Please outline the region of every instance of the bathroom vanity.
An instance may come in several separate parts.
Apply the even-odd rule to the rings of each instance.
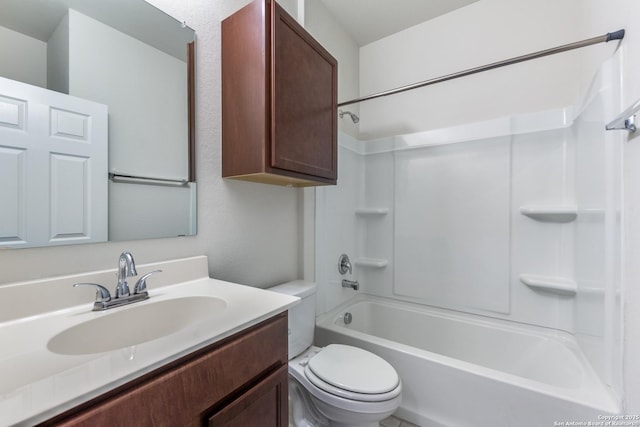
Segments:
[[[237,425],[286,426],[288,422],[287,411],[287,317],[285,312],[248,329],[166,365],[146,375],[85,403],[41,424],[45,426],[77,426],[150,424],[158,426],[222,426]]]
[[[137,277],[142,277],[152,271],[163,270],[147,280],[149,299],[103,311],[92,311],[95,290],[90,287],[72,287],[75,282],[99,283],[112,288],[115,283],[115,269],[0,286],[0,426],[60,425],[64,426],[107,425],[113,426],[138,425],[174,426],[261,425],[286,426],[288,417],[287,384],[287,309],[298,303],[298,298],[260,289],[209,278],[206,256],[137,266]]]

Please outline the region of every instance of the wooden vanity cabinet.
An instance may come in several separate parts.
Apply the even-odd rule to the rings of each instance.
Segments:
[[[282,185],[307,186],[335,184],[337,180],[337,61],[301,26],[273,0],[256,0],[222,21],[222,177]]]
[[[138,426],[244,426],[286,427],[288,423],[287,326],[286,312],[180,359],[75,408],[41,425],[46,426],[62,426],[66,427],[95,426],[123,427]]]

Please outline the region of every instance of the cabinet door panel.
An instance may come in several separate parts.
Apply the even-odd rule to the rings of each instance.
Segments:
[[[276,4],[273,21],[273,43],[272,82],[273,86],[272,111],[271,167],[335,180],[337,175],[336,122],[337,118],[336,105],[337,96],[336,89],[337,64],[334,58],[295,21]]]
[[[286,427],[288,423],[288,374],[287,366],[284,365],[240,397],[223,408],[209,419],[209,427]]]
[[[222,136],[223,140],[222,177],[229,177],[262,172],[268,160],[265,156],[265,148],[268,134],[266,130],[271,125],[268,119],[269,95],[270,86],[268,75],[270,60],[265,54],[268,44],[269,29],[265,17],[269,10],[263,2],[254,1],[226,19],[221,23],[222,85]]]

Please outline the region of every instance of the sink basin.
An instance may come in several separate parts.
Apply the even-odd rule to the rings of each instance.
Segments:
[[[48,341],[47,348],[52,352],[64,355],[81,355],[105,352],[125,348],[170,335],[218,314],[225,309],[227,305],[226,301],[220,298],[208,296],[191,296],[137,304],[102,312],[99,316],[66,329],[54,336]]]

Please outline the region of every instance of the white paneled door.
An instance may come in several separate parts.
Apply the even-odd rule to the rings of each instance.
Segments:
[[[0,77],[0,247],[29,247],[107,241],[108,159],[108,111],[107,106],[12,80]]]

